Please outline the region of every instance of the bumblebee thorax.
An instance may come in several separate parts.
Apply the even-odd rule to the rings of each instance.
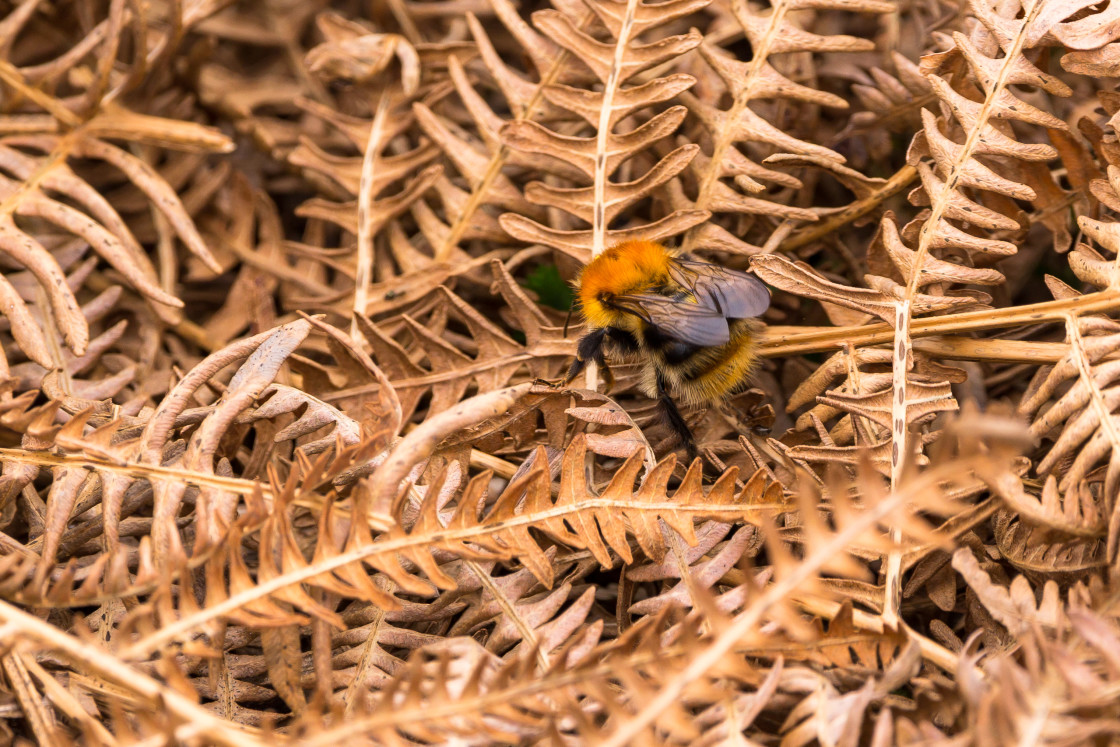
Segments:
[[[591,307],[608,303],[613,296],[644,292],[668,283],[669,266],[672,256],[666,248],[654,242],[644,241],[626,241],[612,247],[596,257],[584,268],[579,281],[579,296],[585,312]]]

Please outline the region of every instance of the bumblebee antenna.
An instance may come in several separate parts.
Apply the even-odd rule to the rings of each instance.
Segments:
[[[563,331],[563,337],[567,338],[569,325],[573,310],[577,302],[573,301],[569,308],[565,321]]]

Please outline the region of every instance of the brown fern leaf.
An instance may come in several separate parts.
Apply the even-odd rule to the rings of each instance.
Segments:
[[[766,182],[796,189],[802,185],[795,177],[760,166],[748,151],[759,145],[786,152],[842,162],[844,157],[825,147],[793,137],[755,111],[765,99],[846,108],[847,102],[838,96],[795,83],[779,71],[781,54],[866,51],[875,48],[872,41],[844,35],[817,35],[800,28],[795,20],[798,9],[811,7],[797,0],[774,1],[768,15],[761,14],[745,0],[731,0],[731,11],[751,44],[752,60],[738,60],[709,43],[699,47],[701,57],[719,76],[731,97],[731,106],[725,110],[686,92],[681,99],[700,120],[711,142],[711,152],[697,156],[691,165],[689,176],[696,186],[693,200],[677,187],[672,203],[675,208],[709,211],[714,214],[770,215],[782,219],[813,221],[818,216],[812,211],[756,196],[764,192]],[[693,228],[684,239],[684,247],[757,254],[761,249],[746,242],[715,221]],[[893,6],[874,0],[851,2],[812,2],[811,8],[870,13],[892,12]],[[722,180],[731,175],[740,193]]]
[[[930,84],[921,72],[919,66],[895,50],[890,56],[894,74],[878,67],[870,68],[869,73],[874,85],[854,84],[851,89],[865,110],[853,113],[841,137],[857,135],[869,141],[868,151],[872,153],[889,152],[890,148],[888,133],[895,132],[910,133],[922,126],[920,109],[935,102]]]
[[[683,561],[676,558],[676,548],[671,549],[662,562],[635,566],[626,570],[627,579],[636,582],[670,579],[677,580],[671,587],[649,590],[649,595],[625,609],[627,616],[654,614],[672,606],[687,608],[694,606],[693,594],[696,589],[707,590],[723,580],[728,571],[746,561],[752,551],[756,554],[762,547],[761,537],[756,527],[749,525],[741,527],[724,543],[715,545],[732,527],[724,522],[709,522],[697,529],[697,544],[684,552]],[[726,601],[718,596],[713,602],[726,612]],[[686,570],[689,579],[680,578]],[[673,547],[670,534],[669,547]]]
[[[528,691],[520,685],[532,660],[526,657],[499,663],[464,642],[447,649],[417,653],[384,693],[344,719],[337,713],[328,725],[305,724],[299,737],[310,744],[326,744],[339,740],[369,739],[369,743],[395,738],[436,740],[484,733],[488,739],[532,741],[544,734],[563,730],[564,736],[585,741],[640,711],[644,697],[670,681],[709,640],[698,634],[694,618],[677,627],[671,639],[656,642],[663,625],[652,617],[617,640],[596,644],[597,634],[565,649],[566,669],[554,665],[537,674],[537,688]],[[730,733],[760,738],[770,732],[765,723],[786,713],[792,703],[802,700],[805,689],[819,693],[808,700],[826,699],[833,707],[821,707],[820,719],[831,713],[832,725],[847,723],[848,732],[862,724],[863,708],[885,697],[908,673],[912,675],[916,659],[911,653],[900,666],[893,666],[873,690],[865,687],[846,700],[824,676],[805,667],[784,665],[780,659],[769,668],[737,655],[725,660],[716,686],[691,688],[672,708],[660,714],[651,730],[660,744],[717,744]],[[455,712],[455,719],[437,722],[424,720],[422,713]],[[728,693],[724,684],[735,680],[748,688]],[[766,640],[768,636],[751,632],[751,643]]]
[[[243,457],[246,477],[257,477],[255,471],[286,469],[276,454],[275,435],[284,431],[267,425],[266,415],[283,415],[293,408],[244,414],[268,391],[270,387],[286,359],[311,331],[313,323],[301,320],[218,351],[189,373],[146,418],[110,418],[90,407],[59,428],[50,424],[59,406],[7,417],[14,426],[21,416],[27,433],[23,450],[9,454],[4,478],[9,496],[27,486],[42,466],[56,464],[42,519],[36,522],[39,550],[31,567],[26,562],[31,556],[9,556],[3,582],[12,598],[50,600],[50,604],[73,604],[133,585],[139,587],[175,570],[185,561],[184,537],[191,541],[193,558],[199,563],[214,553],[242,512],[256,522],[271,509],[257,482],[234,475],[231,462]],[[313,442],[319,460],[298,470],[309,493],[359,467],[385,448],[400,422],[386,380],[383,401],[389,404],[355,439],[337,431],[330,434],[336,448]],[[186,408],[195,392],[229,364],[245,358],[218,402],[192,410]],[[238,457],[238,444],[255,421],[260,444],[253,453]],[[154,504],[149,517],[128,518],[149,503]],[[308,422],[295,421],[289,431],[309,433]],[[120,542],[124,536],[139,537],[139,546]],[[128,579],[129,564],[140,562],[134,579]],[[189,517],[179,516],[185,502],[194,508]],[[42,450],[51,446],[62,451],[57,458]],[[246,509],[243,501],[255,502],[255,508]],[[102,506],[100,512],[89,513],[94,504]],[[296,458],[308,459],[305,449]],[[305,398],[292,407],[308,404]],[[310,503],[320,509],[322,500]]]
[[[493,741],[531,741],[563,728],[570,731],[577,724],[601,718],[594,715],[604,700],[613,705],[616,698],[609,685],[617,674],[659,678],[650,651],[662,626],[654,622],[620,640],[599,644],[599,631],[590,628],[579,640],[563,649],[551,665],[538,674],[538,688],[524,688],[525,674],[535,666],[534,656],[520,656],[502,662],[468,639],[457,639],[443,650],[419,651],[379,697],[365,701],[344,719],[341,713],[328,724],[300,723],[300,739],[308,744],[328,744],[341,740],[369,745],[387,739],[438,741],[480,734]],[[694,636],[670,652],[662,664],[678,661],[681,654],[696,643]],[[455,712],[455,717],[437,723],[429,717],[436,711]]]
[[[514,238],[556,248],[584,262],[619,240],[638,238],[661,240],[680,233],[709,216],[705,210],[676,210],[652,222],[613,230],[612,225],[627,207],[656,192],[685,169],[699,148],[688,144],[652,161],[641,176],[625,182],[610,180],[621,164],[633,161],[632,170],[650,148],[676,130],[687,114],[683,106],[667,108],[624,133],[615,132],[618,125],[637,110],[656,106],[672,98],[694,82],[690,75],[676,75],[650,78],[637,85],[625,85],[647,69],[660,67],[698,46],[701,38],[697,31],[650,41],[639,41],[639,36],[702,8],[710,0],[673,0],[655,5],[615,0],[592,0],[587,4],[609,34],[610,42],[600,41],[579,27],[579,20],[561,10],[543,10],[533,15],[533,24],[590,69],[602,90],[552,83],[543,90],[548,101],[582,118],[595,134],[588,136],[567,135],[525,119],[502,127],[503,143],[514,150],[541,154],[575,167],[590,186],[562,187],[536,180],[525,187],[525,196],[530,202],[557,207],[591,228],[560,230],[510,212],[500,217],[501,226]]]
[[[992,580],[977,561],[969,548],[961,548],[953,554],[953,564],[964,580],[976,594],[981,604],[1003,625],[1013,634],[1026,632],[1033,624],[1059,631],[1068,626],[1064,605],[1059,596],[1059,587],[1054,580],[1047,581],[1041,594],[1037,594],[1025,576],[1018,576],[1005,588]]]
[[[432,185],[440,169],[423,169],[437,153],[431,146],[419,146],[399,155],[378,158],[392,140],[400,135],[412,121],[408,116],[401,116],[400,111],[404,98],[398,93],[398,101],[386,103],[379,120],[374,121],[372,133],[355,138],[354,146],[362,152],[371,151],[374,155],[374,181],[369,184],[370,194],[375,198],[388,187],[404,179],[407,186],[393,195],[380,198],[381,205],[374,205],[369,216],[378,230],[409,207],[410,203]],[[322,150],[309,138],[305,138],[288,158],[293,165],[320,174],[333,182],[349,196],[356,199],[361,187],[362,158],[358,156],[336,156]],[[315,198],[301,206],[300,214],[334,223],[356,235],[358,231],[356,201],[343,202]]]
[[[529,155],[503,145],[500,132],[504,126],[515,127],[557,112],[543,92],[550,82],[588,82],[587,72],[579,68],[571,54],[534,30],[508,0],[490,0],[491,10],[534,67],[539,81],[533,84],[509,67],[510,49],[500,53],[482,21],[473,13],[466,16],[482,62],[509,109],[512,124],[495,112],[485,93],[478,90],[482,82],[454,58],[448,60],[448,72],[465,112],[453,110],[444,115],[420,101],[412,107],[417,123],[454,166],[467,190],[442,177],[438,186],[443,208],[444,220],[425,208],[423,226],[429,226],[428,238],[438,262],[450,258],[460,242],[481,238],[506,237],[494,211],[508,210],[539,221],[545,218],[543,210],[527,200],[506,170],[537,167],[541,156]],[[551,165],[570,176],[580,173],[563,162]],[[473,138],[455,122],[467,119],[477,134]]]
[[[1040,580],[1049,579],[1061,582],[1073,582],[1103,571],[1108,561],[1106,534],[1103,529],[1094,537],[1063,536],[1063,532],[1044,525],[1033,525],[1010,513],[1002,512],[996,516],[993,526],[997,547],[1007,562],[1030,578]],[[1090,491],[1087,487],[1068,496],[1066,501],[1073,503],[1079,491],[1085,503],[1094,502]]]
[[[664,631],[664,621],[651,618],[617,640],[599,642],[600,631],[593,628],[560,652],[552,664],[536,673],[536,688],[524,688],[525,676],[535,662],[528,655],[499,662],[461,639],[447,649],[418,652],[387,690],[344,719],[337,713],[328,724],[301,723],[300,740],[312,744],[359,740],[371,744],[391,738],[436,741],[482,734],[494,741],[537,741],[550,733],[581,741],[604,734],[604,727],[639,710],[644,696],[672,678],[705,643],[694,618],[679,626],[670,643],[658,642]],[[720,687],[698,688],[659,716],[655,730],[659,744],[694,744],[700,728],[711,728],[726,704],[727,693]],[[754,714],[771,705],[783,670],[780,662],[771,670],[737,657],[722,669],[727,678],[759,687]],[[423,714],[453,712],[455,717],[436,722]],[[751,697],[735,698],[735,706],[752,704]],[[696,724],[691,711],[705,713],[702,723]],[[764,636],[752,633],[753,641]]]
[[[58,352],[63,366],[49,371],[32,359],[11,365],[8,373],[14,378],[12,391],[18,393],[41,388],[50,399],[61,401],[65,411],[72,414],[91,407],[105,410],[99,403],[112,399],[132,399],[125,390],[138,379],[138,364],[122,352],[122,342],[130,325],[130,319],[121,319],[108,328],[98,323],[104,318],[121,310],[115,308],[121,300],[123,290],[122,286],[111,286],[82,305],[81,312],[93,336],[85,353],[79,357],[66,348]],[[75,255],[75,264],[67,265],[62,255],[60,267],[67,271],[67,285],[74,292],[81,288],[99,261],[94,257],[82,261]],[[37,300],[37,283],[29,272],[8,274],[11,284],[25,301],[32,304]],[[28,308],[34,322],[33,335],[45,330],[49,340],[50,324],[40,316],[39,310],[33,305]],[[18,329],[23,322],[13,315],[10,329],[17,343],[26,337],[28,329]]]
[[[675,459],[660,463],[637,491],[632,484],[642,465],[641,454],[630,458],[601,494],[590,492],[579,464],[588,458],[582,436],[576,438],[566,452],[557,497],[553,499],[546,457],[540,453],[534,468],[511,482],[484,516],[479,517],[491,475],[484,473],[468,482],[450,518],[442,518],[437,505],[448,471],[428,487],[415,520],[407,526],[393,521],[374,540],[367,522],[350,519],[345,542],[338,546],[332,538],[340,507],[332,502],[323,507],[313,559],[308,563],[298,549],[285,506],[300,501],[294,491],[299,479],[292,474],[283,493],[273,490],[275,504],[262,529],[261,572],[268,581],[254,585],[244,571],[239,525],[233,524],[234,535],[225,543],[231,568],[229,589],[219,576],[210,576],[208,603],[197,610],[192,604],[157,624],[138,614],[135,622],[147,632],[128,648],[127,656],[145,656],[172,642],[188,640],[197,629],[208,629],[213,641],[214,625],[225,616],[247,625],[282,625],[300,622],[303,613],[335,621],[301,589],[303,584],[396,609],[400,602],[373,584],[361,567],[365,563],[382,572],[397,590],[424,597],[439,589],[455,589],[455,578],[442,568],[436,554],[481,562],[517,559],[547,588],[553,587],[555,568],[530,529],[538,530],[564,546],[588,550],[604,568],[613,565],[612,551],[628,563],[635,557],[628,535],[647,556],[659,560],[666,551],[658,520],[694,543],[694,521],[706,518],[754,517],[783,510],[780,487],[756,473],[743,489],[736,492],[733,472],[705,491],[701,488],[700,469],[695,464],[680,487],[670,495],[666,487]],[[364,482],[348,515],[366,517],[379,515],[379,491]],[[273,565],[271,549],[266,554],[264,542],[280,552],[280,565]],[[294,604],[294,612],[284,612],[276,602]],[[220,565],[221,552],[206,562]],[[165,605],[155,604],[152,611],[167,610]]]
[[[1020,738],[1030,732],[1039,708],[1065,713],[1075,701],[1078,705],[1076,718],[1062,718],[1048,725],[1038,738],[1057,743],[1071,739],[1090,740],[1101,738],[1105,724],[1116,718],[1116,702],[1096,695],[1115,685],[1115,653],[1120,642],[1114,617],[1096,613],[1080,606],[1070,610],[1072,633],[1059,638],[1040,632],[1026,633],[1020,645],[1025,649],[1021,657],[999,652],[981,662],[984,684],[963,694],[968,706],[967,728],[980,740]],[[973,646],[966,653],[971,660],[978,656]],[[1035,684],[1043,679],[1052,684],[1041,689]]]
[[[308,53],[308,67],[331,80],[342,80],[380,91],[369,100],[355,99],[355,107],[370,112],[368,121],[309,100],[300,103],[308,113],[327,122],[332,129],[319,138],[301,134],[300,145],[287,156],[290,163],[304,169],[309,178],[319,182],[324,196],[308,200],[298,208],[298,214],[338,226],[353,235],[355,243],[330,254],[351,254],[354,262],[343,273],[353,278],[353,299],[337,300],[346,290],[320,294],[302,307],[334,310],[351,319],[355,314],[376,315],[408,305],[443,283],[475,269],[489,258],[472,263],[466,253],[442,254],[444,232],[439,214],[424,200],[430,189],[443,201],[443,212],[450,216],[464,199],[458,186],[443,175],[443,165],[431,163],[440,153],[432,142],[412,136],[417,121],[409,108],[435,106],[447,93],[447,68],[461,69],[459,54],[470,50],[467,45],[416,45],[399,35],[374,33],[362,25],[326,11],[317,18],[319,28],[328,41]],[[494,241],[506,236],[495,224],[488,229],[470,224],[467,238]],[[400,69],[387,84],[385,68],[394,57],[400,61]],[[313,257],[326,258],[321,247],[308,247]]]
[[[1017,469],[985,477],[1003,505],[994,515],[993,530],[998,548],[1006,560],[1033,580],[1052,579],[1071,582],[1085,578],[1087,574],[1102,570],[1107,560],[1110,533],[1107,503],[1101,498],[1104,494],[1098,478],[1082,480],[1063,492],[1059,490],[1057,478],[1051,473],[1040,487],[1027,484]]]
[[[239,417],[238,422],[257,422],[302,410],[296,419],[272,436],[276,443],[314,435],[315,439],[302,441],[298,448],[308,456],[318,454],[334,446],[353,447],[366,440],[361,422],[304,390],[280,384],[274,384],[260,394],[263,404]],[[377,428],[395,435],[400,426],[402,413],[400,401],[389,379],[347,334],[315,318],[307,320],[326,337],[327,347],[343,376],[343,390],[364,387],[376,389],[376,399],[370,396],[360,401],[361,407],[352,407],[354,411],[365,411],[363,421],[377,423]],[[292,362],[294,369],[304,374],[307,385],[322,371],[311,365],[311,361],[297,356]],[[349,474],[346,479],[355,479],[361,474]]]
[[[767,510],[778,511],[782,500],[780,487],[768,481],[761,473],[755,475],[741,491],[735,491],[735,474],[726,475],[705,493],[700,487],[700,470],[694,464],[680,487],[670,495],[665,491],[676,460],[672,457],[658,464],[636,492],[633,486],[645,454],[635,452],[615,474],[607,486],[598,495],[590,490],[584,473],[587,450],[584,436],[577,436],[566,450],[559,478],[558,497],[553,501],[545,453],[539,452],[534,468],[509,484],[486,517],[487,537],[472,538],[471,542],[496,553],[507,547],[518,548],[517,555],[546,586],[552,584],[552,571],[527,531],[526,519],[538,512],[543,519],[531,524],[565,545],[589,550],[604,568],[613,565],[611,550],[629,564],[634,556],[627,535],[631,533],[644,554],[659,563],[667,548],[657,523],[659,519],[681,534],[689,544],[695,543],[693,521],[699,518],[726,516],[751,517]],[[470,483],[459,506],[481,506],[485,482],[477,478]]]
[[[806,265],[772,254],[763,254],[752,258],[752,270],[769,284],[787,292],[878,316],[884,321],[894,322],[896,303],[903,294],[897,283],[889,278],[869,275],[864,277],[871,289],[842,285],[828,280]],[[990,297],[962,292],[956,295],[916,294],[913,302],[914,308],[923,312],[972,310],[982,306]]]
[[[1061,120],[1021,100],[1010,91],[1011,85],[1031,85],[1055,95],[1068,96],[1071,91],[1065,84],[1035,67],[1022,53],[1042,41],[1048,30],[1075,9],[1063,2],[1037,2],[1019,10],[1005,6],[996,11],[980,2],[971,2],[971,13],[980,21],[972,39],[957,33],[951,51],[926,56],[922,64],[936,95],[951,114],[950,120],[923,109],[923,131],[915,136],[907,157],[923,182],[911,200],[931,207],[899,234],[889,217],[883,220],[883,242],[901,280],[873,275],[865,279],[896,298],[893,351],[890,476],[896,490],[903,480],[910,454],[920,450],[911,440],[905,417],[911,400],[908,374],[914,355],[910,326],[922,288],[943,290],[961,282],[1000,284],[1003,273],[981,271],[976,265],[1017,251],[1012,243],[969,233],[949,222],[954,220],[975,231],[1017,230],[1021,224],[1007,215],[1014,210],[1011,199],[1035,200],[1039,194],[1028,185],[1003,176],[981,161],[980,157],[1030,163],[1049,160],[1058,153],[1050,146],[1024,143],[1011,136],[1010,124],[1002,127],[991,120],[1012,119],[1062,129]],[[887,557],[885,621],[895,624],[901,599],[901,555]],[[994,206],[1004,205],[1003,212],[975,201],[965,190],[980,193]],[[945,126],[951,121],[960,125],[962,142]],[[1048,170],[1038,182],[1051,185]],[[949,259],[948,251],[968,261]],[[943,76],[953,69],[952,84]]]
[[[831,733],[855,741],[871,719],[868,708],[877,702],[885,701],[899,683],[912,681],[920,671],[919,648],[912,641],[902,654],[888,666],[884,666],[875,673],[879,676],[866,679],[866,685],[857,691],[845,692],[831,684],[834,678],[818,675],[821,684],[794,708],[785,725],[785,736],[791,744],[804,743],[821,733]]]
[[[412,122],[411,117],[403,113],[413,97],[413,91],[393,89],[382,93],[370,123],[364,132],[353,132],[353,147],[360,151],[361,156],[341,156],[332,154],[319,147],[307,136],[289,156],[289,162],[332,181],[340,194],[333,199],[312,198],[297,209],[298,214],[340,226],[356,238],[353,267],[354,297],[342,307],[346,316],[383,311],[375,305],[392,290],[392,298],[401,298],[391,309],[428,292],[449,275],[438,273],[453,266],[444,261],[439,263],[417,251],[400,233],[386,231],[399,216],[410,210],[417,212],[424,203],[419,198],[441,178],[442,166],[429,163],[439,152],[429,144],[419,145],[403,153],[391,155],[385,151]],[[421,280],[421,290],[415,295],[405,292],[407,283]],[[377,262],[381,283],[372,285],[375,256],[386,260]],[[335,117],[328,115],[332,124],[338,125]],[[391,186],[396,188],[391,194],[384,194]],[[460,268],[456,266],[451,275],[458,274]]]
[[[790,397],[786,407],[791,412],[811,402],[816,404],[800,415],[795,426],[798,431],[816,431],[818,444],[798,444],[782,448],[790,458],[801,464],[841,464],[853,467],[868,456],[881,472],[888,475],[891,462],[893,402],[892,351],[878,348],[860,348],[835,354],[802,382]],[[922,441],[927,443],[937,439],[938,430],[929,426],[939,413],[957,410],[957,403],[950,390],[950,383],[965,381],[965,372],[937,364],[926,355],[915,356],[915,369],[907,375],[908,386],[916,395],[909,401],[905,416],[906,427],[922,434]],[[924,456],[918,455],[918,463],[927,463]]]
[[[1036,468],[1040,475],[1056,473],[1062,477],[1059,486],[1064,494],[1084,480],[1102,462],[1107,465],[1103,484],[1106,495],[1115,495],[1120,488],[1120,432],[1116,431],[1114,411],[1117,407],[1116,362],[1108,359],[1120,343],[1120,325],[1113,321],[1094,318],[1071,318],[1065,327],[1070,348],[1066,356],[1035,383],[1020,404],[1020,413],[1034,416],[1045,404],[1050,406],[1031,422],[1031,433],[1037,438],[1054,437],[1055,441]],[[1065,392],[1058,391],[1070,381],[1071,385]],[[1072,463],[1066,461],[1066,457],[1073,457]]]
[[[444,567],[461,566],[456,578],[456,589],[445,592],[430,607],[447,609],[448,617],[454,620],[447,632],[448,637],[471,635],[477,639],[483,630],[487,649],[511,658],[519,658],[526,647],[546,665],[552,651],[558,649],[575,631],[581,631],[591,610],[594,586],[580,584],[581,592],[574,586],[595,569],[595,563],[584,560],[577,563],[555,561],[558,575],[564,575],[565,583],[554,589],[545,589],[525,567],[504,575],[495,575],[498,563],[454,559]],[[555,547],[545,551],[551,560],[558,554]]]
[[[800,618],[785,606],[793,589],[824,589],[815,573],[826,566],[830,572],[843,574],[864,573],[849,555],[839,556],[833,552],[842,544],[850,552],[856,534],[875,545],[882,546],[882,536],[865,530],[879,521],[892,522],[899,518],[888,518],[889,506],[900,507],[905,493],[932,497],[931,487],[963,466],[961,462],[951,459],[934,470],[937,474],[928,473],[889,498],[883,492],[858,509],[838,493],[834,507],[835,532],[820,519],[808,490],[799,495],[800,521],[807,536],[805,556],[800,560],[790,556],[775,526],[766,520],[760,525],[767,544],[767,556],[773,564],[773,580],[761,589],[751,589],[748,583],[740,612],[731,621],[718,617],[708,604],[708,617],[714,629],[712,637],[692,655],[690,661],[656,690],[641,690],[641,709],[619,713],[610,735],[620,743],[639,734],[656,724],[658,729],[667,728],[662,713],[672,703],[688,702],[686,693],[702,692],[701,683],[713,682],[730,671],[734,672],[746,635],[764,651],[768,641],[759,639],[757,632],[764,617],[781,621],[782,627],[795,637],[809,638]],[[881,697],[915,673],[916,652],[913,646],[885,681]],[[917,536],[924,533],[917,525],[911,525]],[[629,681],[627,691],[633,691],[637,686]],[[938,510],[952,510],[945,503]],[[771,633],[776,625],[766,628]]]
[[[85,734],[110,745],[121,735],[146,734],[163,740],[187,723],[207,734],[207,739],[224,746],[260,744],[243,729],[201,707],[193,693],[186,695],[178,688],[188,685],[174,660],[167,657],[158,663],[158,678],[117,661],[89,639],[71,635],[5,602],[0,609],[0,616],[11,631],[11,650],[3,658],[3,667],[28,708],[32,732],[56,743],[66,743],[71,735],[59,727],[61,723],[37,693],[37,686],[50,695],[50,702]],[[63,676],[54,666],[48,671],[26,652],[31,646],[47,652],[66,672],[72,691],[62,686],[55,676]],[[115,734],[109,732],[98,717],[115,727]],[[90,696],[97,696],[100,705],[96,705]]]
[[[97,159],[119,170],[157,206],[188,248],[216,270],[216,263],[173,189],[152,168],[138,158],[102,139],[100,132],[111,127],[110,136],[144,141],[148,128],[155,130],[155,124],[135,115],[124,116],[107,113],[81,125],[65,137],[45,134],[14,135],[0,139],[0,167],[9,175],[0,179],[0,190],[6,195],[0,229],[5,254],[33,274],[47,298],[62,337],[77,356],[85,353],[90,333],[73,294],[67,286],[57,261],[42,243],[19,227],[19,221],[35,217],[88,242],[95,252],[125,277],[128,283],[156,304],[179,308],[182,303],[159,287],[151,262],[121,217],[96,190],[72,171],[66,163],[69,158]],[[233,145],[221,136],[178,122],[164,124],[165,137],[159,143],[173,147],[204,147],[216,150],[229,150]],[[51,367],[57,364],[34,347],[24,351],[41,365]],[[60,193],[83,209],[72,208],[42,190]],[[19,181],[35,174],[34,188],[17,189]],[[142,120],[136,128],[130,118]]]
[[[993,199],[991,208],[970,197],[966,190],[1028,201],[1039,201],[1040,195],[1033,186],[1002,176],[1006,167],[994,169],[984,163],[1039,163],[1055,158],[1059,152],[1049,145],[1016,140],[1010,123],[1016,121],[1060,131],[1068,129],[1063,121],[1018,98],[1008,87],[1015,85],[1035,86],[1055,96],[1070,96],[1071,90],[1060,80],[1041,71],[1022,54],[1042,40],[1049,28],[1075,9],[1063,3],[1045,2],[1031,5],[1029,17],[1020,20],[990,9],[981,3],[970,3],[972,13],[981,23],[971,37],[954,32],[952,49],[923,59],[922,69],[949,116],[940,117],[926,109],[922,112],[923,130],[914,140],[907,158],[917,169],[923,185],[910,196],[914,204],[932,204],[931,214],[919,216],[922,225],[919,237],[916,226],[902,231],[903,242],[893,228],[883,225],[889,254],[908,286],[908,296],[924,285],[961,283],[1000,284],[1004,277],[999,271],[961,267],[961,261],[940,259],[949,253],[968,258],[977,266],[1014,253],[1014,243],[970,233],[948,222],[956,221],[971,229],[990,232],[1019,230],[1023,226],[999,207],[1008,203]],[[912,252],[903,245],[912,232],[919,248]],[[959,143],[950,125],[956,124],[965,140]],[[1048,171],[1040,181],[1049,182]],[[952,84],[945,76],[953,72]]]
[[[444,286],[412,314],[400,315],[396,330],[360,318],[360,330],[371,346],[372,358],[388,377],[401,403],[403,419],[409,419],[422,398],[430,394],[429,412],[440,412],[461,400],[473,384],[482,392],[498,390],[516,377],[547,379],[556,377],[574,351],[574,343],[565,339],[562,327],[555,326],[534,304],[501,263],[493,260],[490,269],[511,324],[507,329]],[[357,406],[381,385],[363,384],[321,394],[324,400],[348,411]],[[468,330],[469,338],[451,333],[448,326],[456,321]],[[424,351],[427,365],[415,360],[407,351],[413,347]],[[512,329],[524,335],[524,343],[511,336]]]
[[[75,47],[47,62],[20,67],[6,60],[0,63],[0,79],[9,93],[0,122],[0,189],[4,199],[0,215],[0,244],[6,257],[33,275],[49,308],[51,335],[57,334],[77,356],[85,354],[90,334],[74,292],[68,287],[44,226],[84,241],[131,286],[153,303],[155,311],[170,322],[183,303],[161,286],[151,261],[117,208],[92,184],[72,169],[71,162],[86,159],[120,173],[145,199],[145,207],[157,210],[184,245],[214,271],[216,263],[175,190],[151,164],[111,141],[181,152],[222,153],[233,150],[233,142],[214,129],[186,121],[158,117],[130,110],[121,101],[124,92],[139,85],[147,71],[146,63],[132,64],[123,75],[113,68],[125,37],[147,22],[115,2],[104,19]],[[27,308],[4,281],[5,307],[23,352],[34,362],[49,368],[63,368],[66,362],[46,352],[27,322]],[[144,46],[133,53],[155,64],[167,50],[168,38],[161,34],[137,37]],[[35,5],[9,19],[8,38],[14,41],[34,20]],[[80,64],[96,51],[93,69]],[[64,82],[66,72],[75,73]]]
[[[1079,242],[1068,257],[1070,268],[1080,280],[1102,290],[1120,288],[1120,224],[1114,221],[1101,221],[1082,215],[1077,222],[1085,237],[1113,255],[1111,259],[1088,244]],[[1108,171],[1108,180],[1095,180],[1091,185],[1094,193],[1107,205],[1113,206],[1117,205],[1120,183],[1120,169],[1110,165]]]
[[[290,265],[284,249],[282,217],[276,205],[264,191],[251,185],[248,178],[240,172],[232,172],[214,197],[215,206],[200,218],[199,227],[210,240],[223,273],[236,268],[236,276],[229,287],[228,294],[219,311],[202,325],[210,351],[218,349],[249,330],[258,331],[278,326],[278,308],[273,296],[282,286],[307,295],[326,292],[316,278]],[[186,280],[208,282],[211,278],[210,270],[192,267]]]
[[[211,2],[221,12],[201,22],[200,29],[217,41],[215,52],[199,61],[195,86],[200,102],[231,123],[234,128],[277,162],[282,162],[307,132],[316,130],[319,119],[302,110],[300,104],[309,99],[326,109],[333,109],[325,104],[330,100],[323,85],[304,65],[302,42],[315,33],[313,25],[320,8],[311,5],[281,9],[271,2],[250,8]],[[245,58],[255,61],[251,70],[244,67]]]

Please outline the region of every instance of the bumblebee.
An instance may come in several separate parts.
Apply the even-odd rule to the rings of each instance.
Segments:
[[[689,405],[713,404],[745,388],[756,362],[762,324],[754,319],[769,307],[770,293],[766,286],[752,275],[705,262],[650,241],[631,240],[615,245],[594,258],[582,271],[577,284],[577,303],[589,330],[579,341],[576,355],[564,383],[570,383],[593,360],[603,369],[608,380],[607,355],[643,362],[642,391],[656,400],[668,424],[693,459],[697,454],[694,438],[675,401]]]

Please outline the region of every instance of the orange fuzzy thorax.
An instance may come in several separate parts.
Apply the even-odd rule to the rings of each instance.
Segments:
[[[603,301],[613,296],[644,292],[667,283],[669,279],[668,269],[672,255],[668,249],[654,242],[640,240],[624,241],[604,251],[584,267],[579,280],[579,298],[583,314],[590,327],[630,326],[625,322],[636,319],[632,316],[609,308]]]

